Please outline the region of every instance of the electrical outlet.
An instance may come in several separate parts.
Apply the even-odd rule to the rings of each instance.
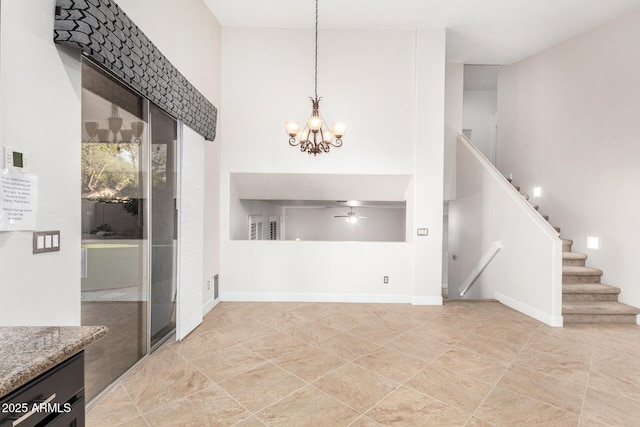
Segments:
[[[384,276],[383,280],[384,284],[388,284],[389,282],[389,276]]]

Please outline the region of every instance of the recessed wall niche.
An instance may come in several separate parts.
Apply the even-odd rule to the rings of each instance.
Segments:
[[[231,240],[276,240],[299,241],[352,241],[375,242],[404,242],[406,238],[406,201],[338,201],[316,200],[283,200],[240,199],[231,207]]]

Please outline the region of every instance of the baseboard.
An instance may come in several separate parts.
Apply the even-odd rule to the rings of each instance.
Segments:
[[[240,292],[223,292],[221,295],[221,301],[246,302],[334,302],[357,303],[412,303],[412,296],[408,295],[359,294],[330,294],[308,293],[262,293]]]
[[[495,297],[499,302],[513,309],[553,327],[563,327],[563,320],[562,316],[554,316],[535,308],[521,302],[498,292],[495,292]]]
[[[220,301],[220,299],[211,299],[211,300],[204,304],[203,307],[203,316],[204,316],[214,308]]]
[[[413,297],[411,301],[412,305],[443,305],[443,300],[442,296],[433,297],[429,297],[423,296],[425,297]]]

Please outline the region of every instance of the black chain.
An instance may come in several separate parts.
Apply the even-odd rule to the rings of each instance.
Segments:
[[[315,99],[318,99],[317,89],[318,73],[318,0],[316,0],[315,17]]]

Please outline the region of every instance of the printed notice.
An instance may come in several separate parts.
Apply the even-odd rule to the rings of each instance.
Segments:
[[[37,200],[37,175],[13,172],[5,169],[0,169],[0,231],[34,230],[36,226]]]

